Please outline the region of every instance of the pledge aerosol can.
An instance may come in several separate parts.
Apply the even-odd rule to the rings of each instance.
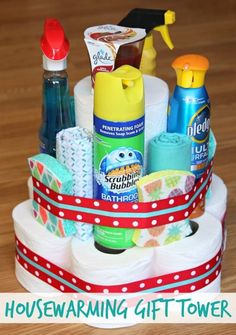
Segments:
[[[208,149],[210,126],[210,103],[208,94],[204,84],[205,75],[209,65],[208,59],[200,55],[191,54],[179,57],[172,63],[172,67],[175,69],[177,77],[177,84],[170,102],[167,126],[168,132],[176,132],[186,134],[191,137],[192,141],[191,171],[195,174],[196,178],[199,179],[203,173],[208,162]]]
[[[114,202],[113,208],[119,212],[119,202],[134,202],[138,200],[138,196],[137,189],[135,184],[143,174],[144,132],[144,91],[142,75],[138,69],[128,65],[124,65],[112,72],[100,72],[96,74],[94,93],[94,198]],[[133,229],[119,228],[119,221],[116,217],[116,213],[114,210],[114,228],[102,226],[102,222],[95,226],[94,234],[95,244],[98,249],[104,252],[118,253],[135,245],[132,241]]]

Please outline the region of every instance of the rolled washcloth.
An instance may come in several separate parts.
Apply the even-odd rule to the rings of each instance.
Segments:
[[[158,136],[154,137],[149,143],[147,172],[150,173],[159,171],[164,170],[179,170],[190,171],[191,165],[191,139],[189,136],[180,134],[174,133],[161,132]]]
[[[66,166],[72,175],[73,181],[73,194],[79,196],[88,198],[92,198],[93,194],[93,171],[92,167],[93,155],[93,145],[92,136],[90,132],[86,129],[78,127],[74,127],[63,130],[58,133],[56,139],[56,156],[59,162],[65,166]],[[82,240],[86,240],[92,236],[93,227],[91,224],[81,223],[77,223],[77,237]]]
[[[214,158],[214,157],[216,150],[217,144],[216,139],[212,130],[210,130],[209,138],[208,155],[208,159],[209,161]]]
[[[216,139],[212,130],[210,130],[209,138],[208,153],[208,162],[209,162],[214,158],[216,150],[217,144]],[[210,199],[212,196],[212,184],[210,184],[210,186],[206,194],[206,199]]]
[[[139,201],[142,202],[149,202],[166,198],[170,198],[170,204],[174,204],[174,197],[180,195],[187,193],[192,189],[195,181],[195,177],[191,172],[184,171],[165,170],[167,171],[155,172],[140,179],[136,183],[138,191]],[[162,246],[182,239],[191,234],[192,230],[190,224],[189,219],[187,219],[175,222],[174,221],[174,217],[169,217],[173,222],[168,224],[148,229],[136,230],[134,233],[133,240],[136,245],[142,247]]]

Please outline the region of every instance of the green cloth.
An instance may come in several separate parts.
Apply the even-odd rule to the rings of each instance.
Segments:
[[[148,174],[159,171],[164,170],[178,170],[191,171],[191,138],[186,135],[176,133],[172,133],[162,132],[157,136],[150,141],[148,151],[148,163],[147,170]]]
[[[214,157],[216,150],[216,148],[217,144],[216,139],[212,130],[210,130],[209,139],[209,144],[208,151],[209,149],[208,156],[208,161],[211,161]]]

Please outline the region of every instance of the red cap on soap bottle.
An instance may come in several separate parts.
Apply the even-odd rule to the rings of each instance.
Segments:
[[[69,47],[69,42],[66,37],[63,28],[58,20],[54,18],[49,18],[45,20],[44,27],[44,32],[41,38],[41,49],[44,55],[48,58],[56,61],[65,59],[68,55],[70,46]]]

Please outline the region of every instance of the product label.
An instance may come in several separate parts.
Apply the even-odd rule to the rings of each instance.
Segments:
[[[133,202],[138,201],[138,192],[135,184],[143,174],[144,129],[144,117],[128,122],[111,122],[95,117],[94,120],[95,127],[94,150],[94,198],[101,199],[108,201],[119,202]],[[106,247],[114,249],[124,249],[132,247],[134,244],[132,240],[134,229],[114,228],[99,226],[94,226],[94,237],[96,242]]]
[[[103,227],[95,225],[94,229],[94,233],[96,242],[108,248],[115,249],[126,249],[131,247],[135,245],[132,241],[133,236],[134,232],[134,229],[130,229],[122,228],[116,229],[118,228]]]
[[[138,41],[143,39],[146,35],[145,29],[134,28],[130,28],[107,24],[93,27],[86,29],[84,33],[85,41],[89,53],[92,71],[92,80],[94,85],[95,76],[97,72],[111,72],[115,68],[115,64],[118,51],[121,46],[126,44],[130,44]],[[133,65],[130,61],[125,64]],[[129,54],[133,57],[132,53]]]
[[[135,184],[143,174],[143,164],[144,128],[144,117],[130,122],[109,122],[95,117],[95,135],[94,148],[95,152],[94,163],[94,188],[95,192],[94,197],[100,199],[116,202],[122,201],[125,202],[133,202],[138,200],[137,188]]]
[[[187,128],[187,135],[192,137],[192,140],[196,143],[204,143],[208,138],[209,133],[210,129],[210,110],[208,105],[205,105],[194,114],[190,120],[189,124]]]
[[[112,122],[101,119],[95,116],[94,115],[95,132],[100,135],[106,136],[112,138],[128,138],[136,136],[143,133],[144,131],[144,117],[142,117],[134,121],[124,122]]]
[[[191,136],[192,140],[192,166],[191,168],[193,172],[195,171],[197,178],[201,175],[208,161],[208,144],[209,140],[210,122],[210,110],[209,105],[205,105],[197,111],[191,118],[187,127],[187,135]]]

